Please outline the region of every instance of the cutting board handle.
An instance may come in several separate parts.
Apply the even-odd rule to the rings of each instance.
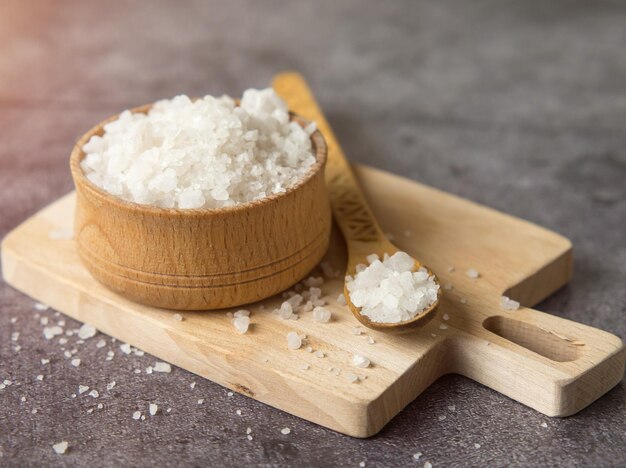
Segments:
[[[465,375],[490,387],[549,416],[570,416],[590,404],[618,383],[623,377],[626,354],[623,342],[619,337],[595,328],[528,308],[521,308],[513,312],[501,311],[484,319],[479,333],[463,334],[454,349],[455,372]]]

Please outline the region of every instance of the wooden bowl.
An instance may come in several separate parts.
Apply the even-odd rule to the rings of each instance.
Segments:
[[[324,179],[327,151],[325,140],[318,130],[311,135],[316,162],[299,182],[285,192],[231,207],[212,209],[178,209],[162,208],[126,201],[106,192],[89,181],[80,166],[84,153],[81,148],[94,135],[102,135],[104,125],[116,119],[116,115],[97,125],[80,138],[71,152],[70,165],[77,193],[75,228],[77,250],[85,266],[96,279],[110,289],[131,300],[156,307],[184,310],[201,310],[233,307],[262,300],[288,288],[302,279],[322,258],[328,248],[331,226],[331,212]],[[304,126],[309,122],[291,113],[291,119]],[[152,106],[145,105],[131,110],[144,113]]]

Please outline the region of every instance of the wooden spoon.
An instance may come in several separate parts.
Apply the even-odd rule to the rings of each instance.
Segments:
[[[363,195],[356,179],[329,125],[314,98],[311,91],[303,77],[297,73],[288,72],[277,75],[273,82],[274,89],[287,103],[290,110],[308,119],[316,122],[318,128],[325,137],[328,148],[326,175],[326,181],[335,218],[345,238],[348,250],[348,262],[346,274],[355,276],[357,264],[368,264],[366,257],[371,254],[377,254],[382,258],[385,253],[392,255],[400,250],[385,236]],[[344,285],[344,293],[348,306],[358,320],[367,327],[383,331],[398,332],[406,332],[423,325],[433,318],[441,297],[441,287],[439,290],[437,299],[432,305],[410,320],[396,323],[382,323],[370,321],[368,317],[361,314],[361,310],[352,304],[347,288]],[[423,266],[416,258],[414,270]],[[427,267],[429,275],[434,275]]]

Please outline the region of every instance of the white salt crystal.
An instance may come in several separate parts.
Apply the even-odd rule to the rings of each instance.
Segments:
[[[302,340],[299,335],[295,332],[289,332],[287,335],[287,344],[288,348],[292,350],[296,350],[300,348],[302,344]]]
[[[20,333],[16,331],[11,334],[11,340],[13,341],[17,341],[19,338]]]
[[[474,279],[476,279],[480,277],[480,273],[475,269],[471,268],[467,270],[466,269],[466,274],[469,278]]]
[[[171,372],[171,368],[170,364],[163,362],[156,362],[152,369],[156,372],[162,372],[167,373]]]
[[[102,348],[107,345],[104,339],[101,339],[96,343],[96,347],[98,348]]]
[[[541,427],[545,428],[549,427],[548,426],[546,422],[542,422],[541,425]]]
[[[68,240],[73,239],[74,233],[72,228],[59,228],[61,229],[56,229],[49,231],[48,235],[49,239],[54,240]]]
[[[455,405],[449,405],[448,408],[448,410],[452,411],[453,412],[454,412],[456,408]]]
[[[139,420],[141,417],[141,412],[139,411],[135,411],[132,416],[133,419],[135,420]]]
[[[355,383],[359,381],[358,376],[352,373],[349,372],[345,374],[347,379],[350,383]]]
[[[280,429],[281,434],[285,435],[289,435],[291,433],[291,429],[287,427]]]
[[[236,412],[237,415],[240,416],[242,415],[242,411],[239,409],[237,409]]]
[[[453,289],[453,285],[449,283],[445,283],[443,287],[445,291],[446,290],[449,291]]]
[[[67,450],[68,446],[68,442],[67,441],[63,441],[53,445],[52,447],[55,453],[60,454],[65,454]]]
[[[366,465],[365,461],[361,461],[360,463],[359,461],[359,467],[362,468],[366,466]]]
[[[446,415],[441,415],[438,417],[439,421],[442,421],[446,419]]]
[[[43,358],[45,359],[41,359],[41,364],[44,365],[48,364],[50,361],[49,359]]]
[[[116,381],[111,381],[113,382],[108,383],[106,387],[108,389],[106,390],[110,390],[113,389],[116,385]]]
[[[447,313],[444,313],[442,317],[442,318],[444,321],[448,321],[450,317],[449,316]]]
[[[322,351],[319,350],[314,353],[314,355],[318,358],[323,358],[325,357],[325,353]]]
[[[423,468],[431,468],[433,467],[432,463],[428,462],[425,462]]]
[[[78,389],[78,393],[81,394],[89,390],[89,386],[79,385]]]
[[[366,368],[370,366],[370,361],[367,357],[360,354],[355,354],[352,359],[352,363],[355,367],[362,368]]]
[[[10,323],[12,324],[15,324],[17,321],[17,317],[13,317],[10,319]]]
[[[24,396],[23,396],[20,398],[21,402],[25,402],[26,401],[26,397]]]
[[[180,313],[176,313],[174,314],[173,315],[173,319],[177,321],[183,321],[183,317]]]
[[[306,352],[311,353],[313,352],[313,348],[311,346],[307,346],[305,349]]]
[[[327,309],[323,307],[316,307],[313,311],[314,320],[318,322],[325,323],[329,322],[329,321],[331,317],[331,312]]]
[[[514,311],[518,310],[520,306],[519,302],[511,299],[506,296],[501,296],[500,302],[500,306],[502,310],[509,311]]]
[[[309,365],[305,363],[303,364],[299,365],[300,369],[304,370],[308,370],[310,369],[310,365]]]
[[[311,276],[303,281],[303,283],[306,287],[311,288],[317,288],[321,287],[324,283],[324,279],[321,277],[317,277]]]
[[[92,397],[93,398],[98,398],[99,396],[99,392],[96,390],[91,390],[88,395]]]
[[[63,345],[67,343],[68,341],[68,339],[64,337],[63,337],[59,339],[59,344]]]
[[[235,394],[231,391],[229,391],[228,393],[227,391],[227,396],[230,397],[231,397]]]
[[[39,411],[35,408],[31,410],[31,414],[35,414]]]
[[[36,376],[36,380],[41,381],[42,381],[44,380],[44,376],[41,374],[40,374]]]
[[[475,442],[474,447],[477,449],[481,448],[481,444],[477,443],[476,444]]]
[[[233,324],[238,333],[243,334],[244,334],[248,331],[250,322],[250,318],[248,316],[242,315],[244,316],[239,316],[233,319]]]
[[[75,367],[76,367],[80,366],[81,360],[77,358],[71,360],[71,365]]]
[[[49,323],[49,318],[45,316],[43,317],[41,317],[39,321],[40,321],[40,324],[45,326],[46,325]]]
[[[415,461],[419,460],[419,459],[422,455],[422,453],[420,452],[416,452],[418,453],[413,454],[413,458]]]
[[[149,414],[152,416],[156,415],[158,410],[158,405],[156,404],[150,403],[149,406]]]
[[[196,382],[192,382],[190,385],[190,388],[193,389],[195,388],[196,384]]]
[[[337,297],[337,298],[336,302],[340,305],[347,305],[346,299],[343,293]]]
[[[203,404],[204,400],[205,399],[198,399],[197,402],[198,406],[199,405]]]
[[[40,302],[36,302],[34,305],[34,308],[39,311],[45,311],[49,309],[49,306],[44,304]]]
[[[375,342],[375,341],[372,337],[368,337],[368,343],[370,344],[374,344]]]
[[[246,434],[251,434],[252,430],[249,426],[246,430]]]
[[[94,184],[114,195],[133,202],[169,208],[213,208],[231,206],[283,192],[298,182],[315,162],[309,132],[313,126],[305,128],[289,121],[287,106],[272,89],[257,90],[250,89],[245,91],[239,105],[231,98],[206,96],[195,101],[183,96],[157,102],[147,114],[122,112],[116,120],[105,125],[103,136],[93,136],[81,149],[86,153],[80,165],[88,179]]]
[[[391,256],[385,256],[382,261],[373,255],[368,257],[370,264],[357,269],[358,273],[353,279],[347,278],[346,283],[352,304],[361,309],[361,313],[374,322],[381,323],[396,323],[411,319],[432,305],[437,299],[439,287],[434,278],[423,267],[414,272],[415,263],[414,259],[404,252],[398,252]]]
[[[439,329],[444,330],[448,329],[448,325],[447,324],[443,324],[443,323],[439,325]]]
[[[97,408],[99,409],[103,409],[104,406],[103,403],[98,403]]]
[[[79,338],[84,340],[93,337],[97,332],[97,330],[92,325],[85,323],[80,328],[78,332],[78,334]]]
[[[281,304],[279,311],[279,314],[282,319],[286,320],[290,319],[293,313],[293,308],[290,302],[286,301]]]
[[[43,331],[44,335],[47,340],[49,340],[63,333],[63,329],[61,327],[57,326],[52,326],[54,327],[45,327]]]
[[[132,349],[131,350],[131,345],[127,343],[123,343],[125,344],[121,344],[119,347],[122,352],[127,355],[131,353]]]
[[[146,353],[144,351],[134,348],[133,349],[133,354],[137,356],[142,356]]]
[[[141,417],[141,419],[142,421],[146,419],[146,416],[142,414]]]

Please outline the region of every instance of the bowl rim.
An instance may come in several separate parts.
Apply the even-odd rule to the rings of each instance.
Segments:
[[[160,215],[190,216],[195,217],[203,215],[224,215],[262,207],[289,196],[308,183],[324,168],[327,161],[327,144],[321,132],[317,128],[310,136],[313,146],[315,162],[294,185],[289,187],[283,192],[272,194],[263,198],[249,201],[231,206],[212,208],[166,208],[148,204],[143,204],[127,200],[110,193],[99,187],[89,180],[79,164],[86,155],[82,149],[93,135],[102,135],[105,125],[118,119],[121,113],[111,116],[95,125],[82,135],[74,145],[70,155],[70,169],[77,191],[80,186],[107,203],[116,205],[122,209]],[[294,121],[304,127],[312,122],[293,112],[289,111],[290,121]],[[128,109],[131,113],[147,113],[155,103],[151,103]]]

